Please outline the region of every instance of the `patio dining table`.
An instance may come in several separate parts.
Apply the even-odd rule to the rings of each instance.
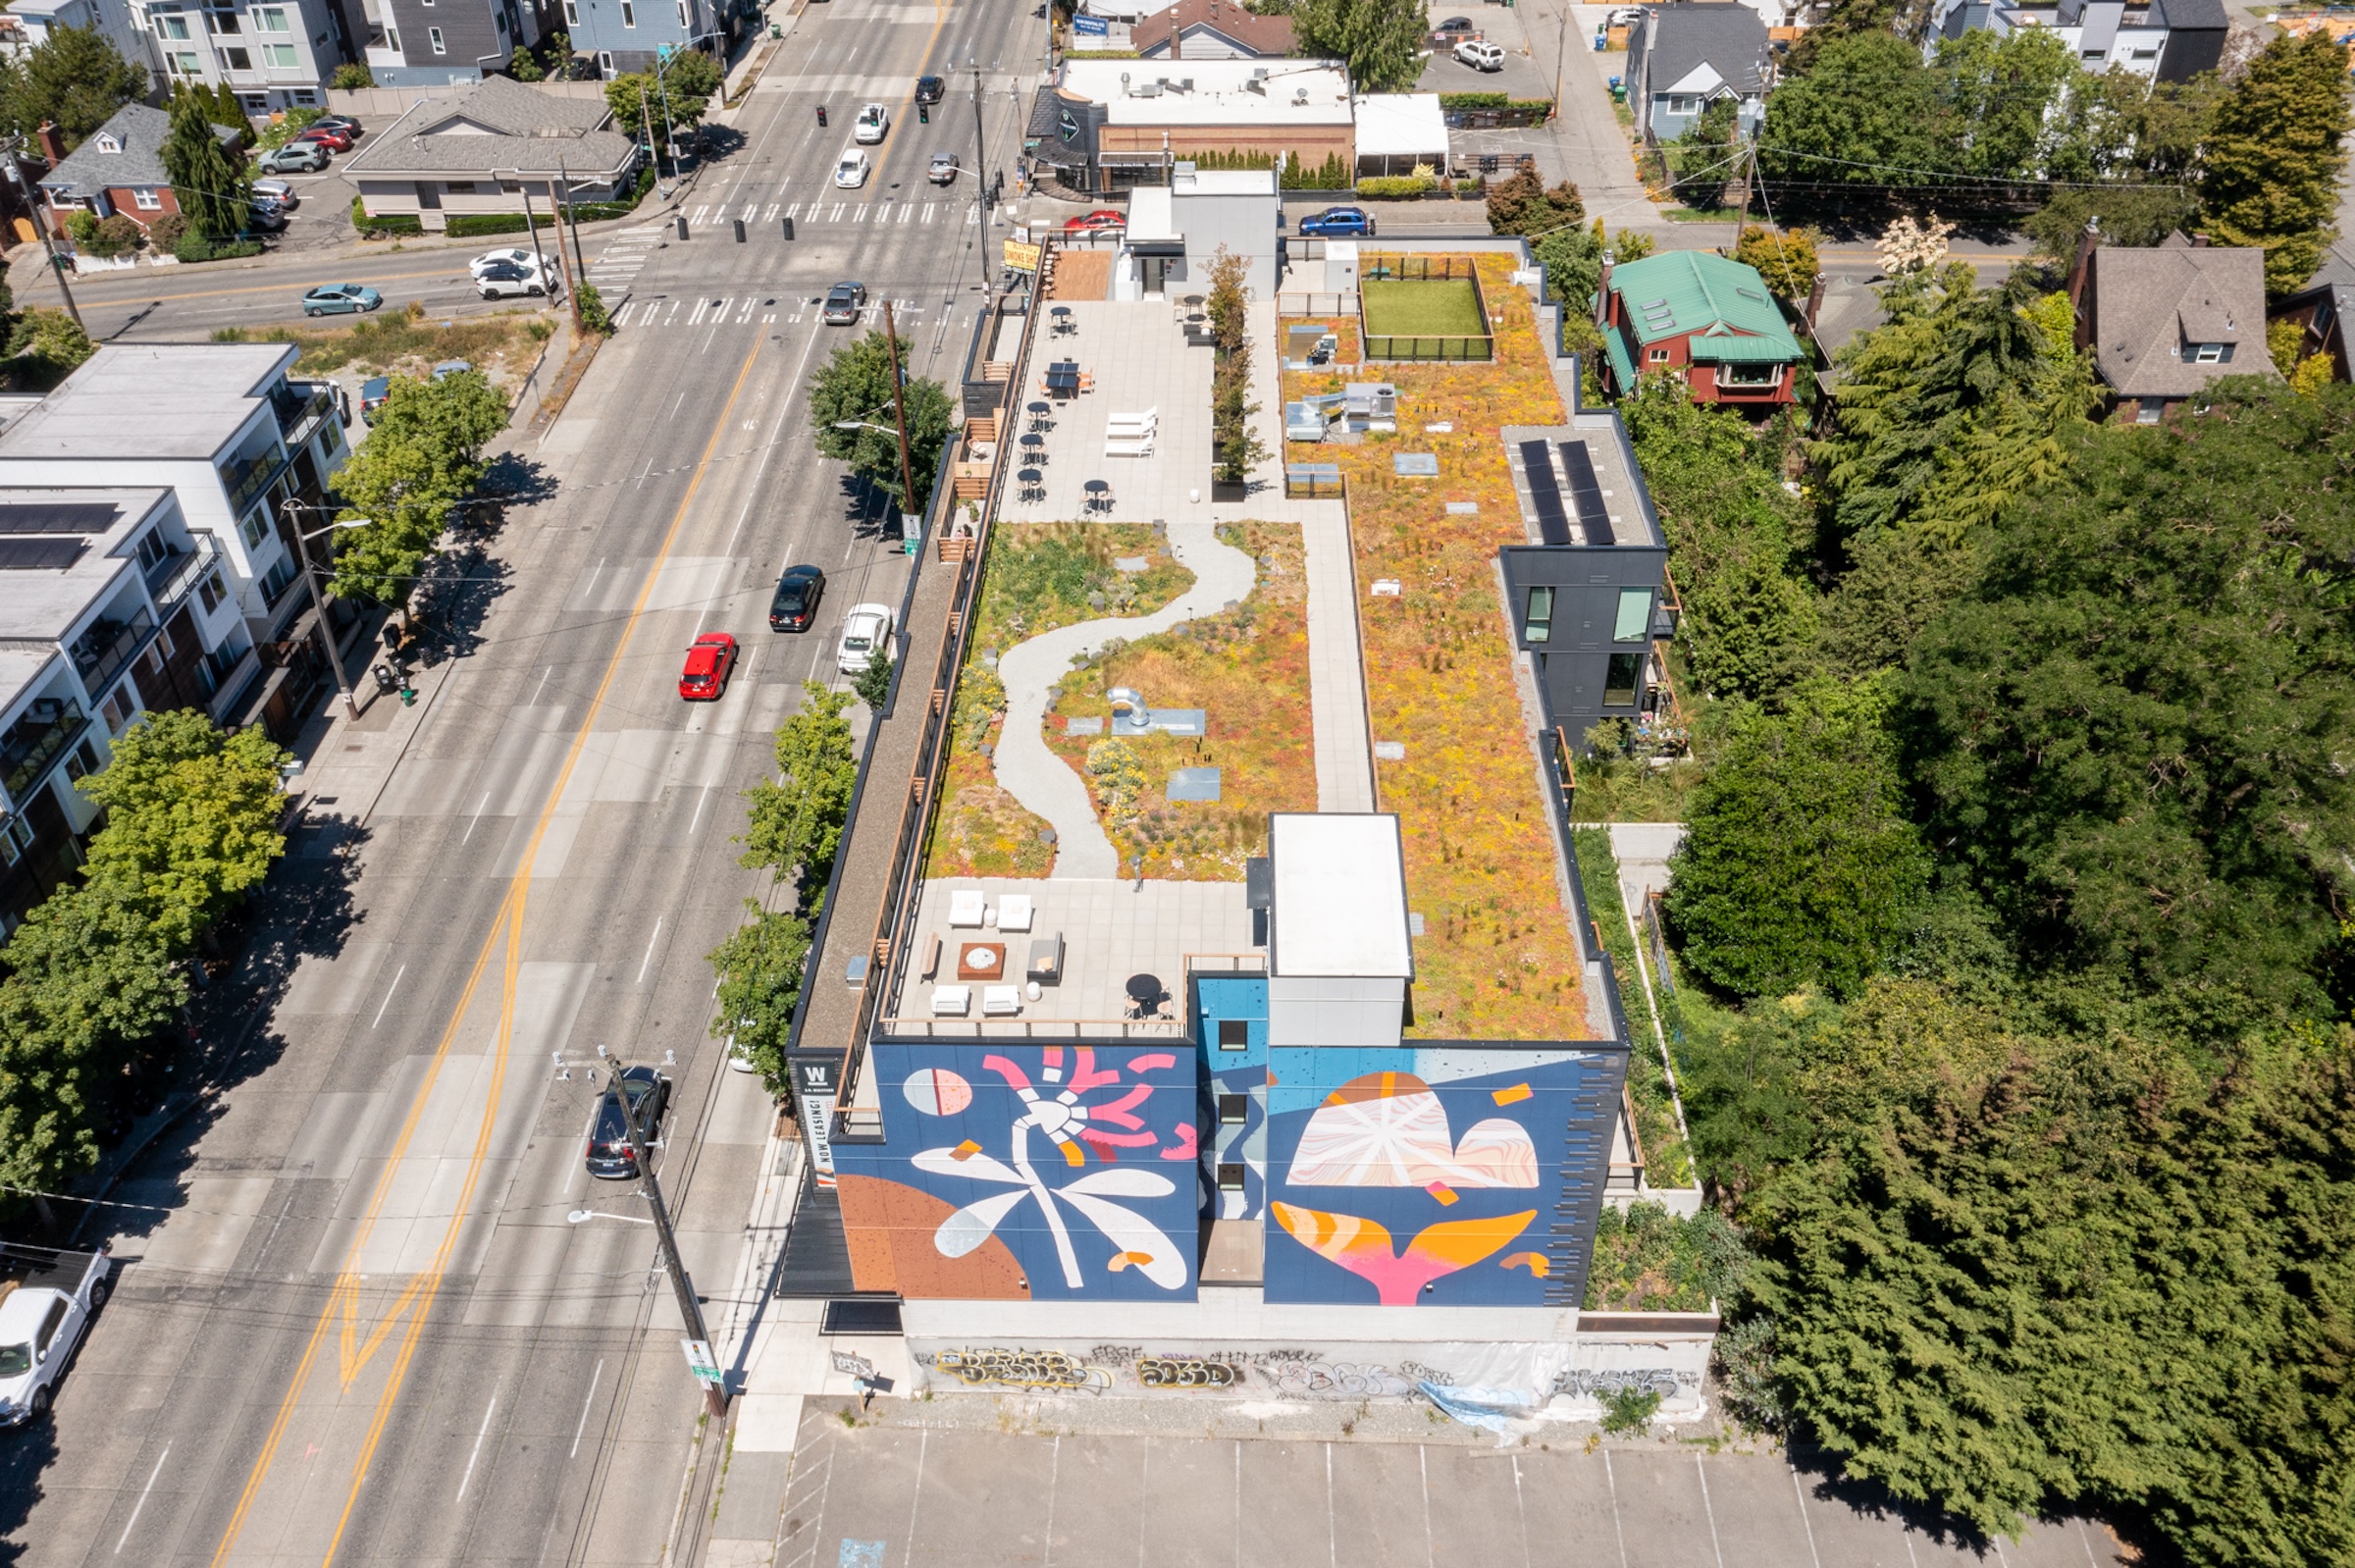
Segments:
[[[1075,396],[1079,389],[1080,371],[1076,361],[1055,361],[1049,365],[1044,380],[1050,396],[1067,399]]]

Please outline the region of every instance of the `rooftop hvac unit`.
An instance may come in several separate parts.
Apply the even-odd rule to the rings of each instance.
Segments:
[[[1304,106],[1309,102],[1309,90],[1305,87],[1300,87],[1295,89],[1294,104]]]

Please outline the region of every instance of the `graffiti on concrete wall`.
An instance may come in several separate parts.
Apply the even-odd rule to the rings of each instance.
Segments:
[[[1627,1390],[1655,1392],[1665,1401],[1675,1398],[1681,1388],[1699,1388],[1699,1372],[1665,1367],[1632,1369],[1565,1368],[1555,1379],[1550,1392],[1556,1396],[1602,1399]]]
[[[938,1352],[927,1364],[968,1386],[995,1385],[1061,1391],[1102,1392],[1111,1385],[1106,1370],[1086,1365],[1065,1352],[1048,1349],[972,1348]]]

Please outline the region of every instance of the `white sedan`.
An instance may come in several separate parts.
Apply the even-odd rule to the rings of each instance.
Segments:
[[[520,247],[512,247],[490,251],[474,258],[469,265],[472,276],[479,279],[489,270],[502,266],[514,266],[530,271],[535,269],[547,272],[554,271],[555,263],[547,253]]]
[[[888,663],[892,658],[891,636],[894,614],[890,606],[875,602],[864,602],[853,606],[848,613],[837,651],[837,668],[842,674],[855,675],[866,669],[878,648]]]
[[[861,109],[854,123],[854,141],[861,144],[877,144],[883,141],[889,130],[889,112],[884,104],[870,101]]]
[[[833,175],[833,183],[836,187],[850,189],[862,187],[865,183],[871,169],[870,161],[865,151],[850,150],[843,154]]]

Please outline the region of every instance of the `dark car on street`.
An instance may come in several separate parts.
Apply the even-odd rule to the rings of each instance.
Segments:
[[[768,623],[774,631],[807,631],[812,624],[825,588],[825,578],[821,569],[809,563],[788,566],[778,581],[768,614]]]
[[[1299,220],[1298,233],[1304,236],[1373,236],[1376,232],[1375,219],[1358,207],[1333,207]]]
[[[945,88],[943,78],[937,76],[921,76],[916,82],[916,101],[919,104],[933,104],[942,101]]]
[[[630,1178],[640,1174],[624,1118],[622,1096],[626,1093],[642,1138],[651,1146],[656,1139],[670,1094],[670,1081],[651,1067],[637,1066],[623,1071],[618,1088],[609,1087],[602,1097],[587,1146],[586,1165],[590,1176],[606,1178]]]
[[[372,427],[378,411],[390,397],[391,378],[387,376],[378,376],[364,380],[361,391],[361,416],[365,424]]]

